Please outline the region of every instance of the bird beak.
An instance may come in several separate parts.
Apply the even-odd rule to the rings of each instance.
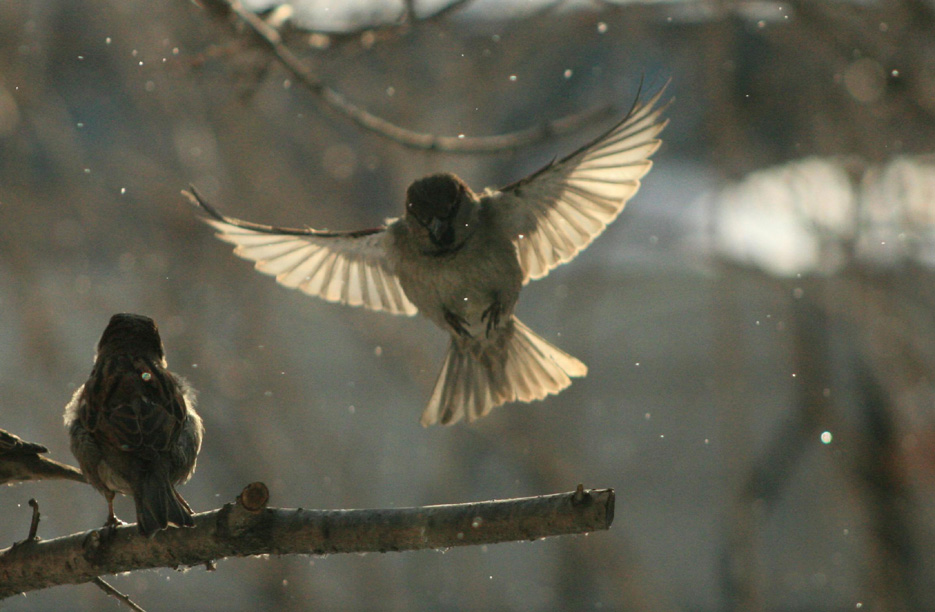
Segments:
[[[433,218],[427,228],[431,236],[433,243],[440,244],[444,244],[450,241],[451,237],[449,233],[450,228],[445,219]]]

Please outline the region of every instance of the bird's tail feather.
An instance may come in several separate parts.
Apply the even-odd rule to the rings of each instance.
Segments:
[[[179,527],[194,527],[193,513],[191,508],[176,490],[170,481],[167,474],[149,473],[144,476],[139,486],[135,488],[134,500],[136,508],[138,528],[141,534],[148,537],[154,535],[157,531],[167,528],[170,524]]]
[[[554,346],[536,334],[514,317],[510,322],[513,328],[503,346],[487,345],[479,350],[471,350],[475,345],[466,344],[453,337],[430,399],[421,419],[422,426],[427,426],[438,423],[448,425],[466,418],[469,422],[485,416],[494,407],[513,401],[531,402],[559,392],[571,384],[571,377],[584,377],[588,369],[582,362]]]

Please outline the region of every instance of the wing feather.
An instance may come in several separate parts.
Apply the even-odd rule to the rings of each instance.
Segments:
[[[418,310],[405,295],[394,270],[386,255],[389,237],[385,227],[355,232],[328,232],[305,228],[282,228],[251,223],[222,215],[193,190],[184,193],[209,216],[203,219],[217,231],[217,237],[236,246],[234,252],[237,256],[255,262],[256,269],[275,278],[282,285],[325,300],[394,314],[413,315]]]
[[[523,179],[487,196],[488,205],[497,208],[497,213],[515,242],[525,282],[543,277],[553,268],[570,260],[591,243],[622,211],[627,201],[638,192],[641,178],[652,168],[650,157],[662,143],[657,137],[667,123],[661,116],[667,105],[658,106],[665,86],[644,104],[637,101],[626,118],[598,138],[559,161],[552,163]]]

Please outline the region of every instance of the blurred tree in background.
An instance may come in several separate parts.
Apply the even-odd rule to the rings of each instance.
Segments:
[[[42,3],[11,0],[0,9],[0,426],[49,447],[53,458],[69,460],[61,408],[90,371],[93,348],[111,313],[141,312],[159,321],[170,365],[198,388],[207,433],[197,473],[182,492],[197,511],[217,507],[254,479],[269,484],[274,505],[326,508],[411,506],[565,491],[579,482],[618,489],[617,519],[611,533],[533,543],[394,555],[221,561],[217,572],[161,570],[108,578],[144,606],[201,609],[303,609],[926,610],[935,606],[932,505],[935,492],[935,281],[932,270],[935,237],[935,5],[929,0],[741,2],[720,1],[531,3],[464,2],[433,17],[445,2],[297,3],[282,39],[321,82],[376,116],[419,133],[470,137],[510,133],[611,104],[623,116],[643,80],[651,91],[671,77],[671,122],[643,188],[617,222],[581,256],[525,290],[518,316],[591,367],[588,377],[541,403],[503,407],[475,425],[423,430],[417,421],[445,346],[445,337],[426,323],[326,304],[278,286],[235,257],[200,223],[178,192],[192,182],[227,213],[259,222],[337,229],[369,227],[401,212],[406,185],[430,171],[454,170],[476,189],[509,183],[584,142],[612,119],[593,122],[569,135],[490,155],[461,155],[409,148],[354,124],[298,82],[245,27],[215,8],[178,0]],[[24,537],[30,496],[43,504],[43,538],[94,528],[103,520],[99,496],[89,487],[51,481],[0,490],[0,547]],[[117,607],[87,584],[62,587],[3,602],[12,610]],[[132,503],[122,499],[117,514],[132,517]]]

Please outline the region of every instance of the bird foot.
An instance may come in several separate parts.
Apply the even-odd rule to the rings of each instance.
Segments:
[[[470,338],[471,336],[470,332],[466,329],[467,320],[451,311],[446,309],[444,316],[446,322],[451,329],[459,336],[465,338]]]
[[[128,524],[127,522],[120,519],[115,516],[111,517],[105,522],[104,527],[116,528],[117,527]]]
[[[115,516],[117,515],[111,515],[104,524],[101,531],[101,540],[109,540],[116,536],[118,527],[128,524]]]
[[[486,329],[486,336],[489,338],[491,331],[499,327],[500,318],[502,313],[502,305],[499,300],[495,299],[486,310],[482,313],[481,320],[482,322],[486,320],[487,324]]]

